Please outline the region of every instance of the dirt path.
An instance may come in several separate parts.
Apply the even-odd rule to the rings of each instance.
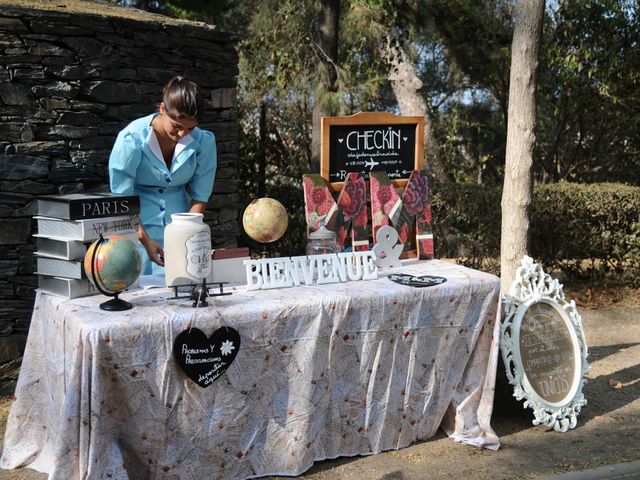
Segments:
[[[589,361],[591,366],[584,390],[588,403],[581,412],[576,429],[562,434],[531,425],[532,415],[507,395],[501,395],[497,402],[492,423],[502,442],[502,448],[497,452],[456,444],[440,433],[434,438],[400,450],[367,457],[346,458],[318,463],[302,477],[308,480],[349,479],[356,480],[393,480],[458,479],[468,478],[476,480],[517,479],[532,479],[551,474],[588,469],[608,464],[640,460],[640,291],[625,290],[624,295],[617,295],[615,303],[606,302],[595,308],[579,307],[589,347]],[[28,470],[0,471],[0,480],[43,480],[47,476]],[[0,401],[1,428],[2,432],[11,401],[5,398]]]

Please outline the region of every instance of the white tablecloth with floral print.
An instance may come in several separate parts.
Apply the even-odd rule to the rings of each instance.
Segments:
[[[25,466],[50,474],[49,479],[161,479],[246,478],[271,474],[299,475],[320,459],[376,453],[405,446],[433,435],[441,426],[454,440],[494,449],[500,444],[490,425],[498,348],[497,312],[499,279],[488,274],[436,260],[403,265],[392,272],[445,276],[447,283],[419,289],[394,283],[383,272],[378,280],[249,292],[242,287],[234,288],[233,295],[213,298],[209,307],[193,309],[189,300],[167,300],[173,293],[167,289],[138,290],[121,296],[135,305],[132,310],[116,313],[99,310],[103,296],[69,300],[38,293],[14,401],[7,424],[2,461],[2,468]],[[232,326],[241,334],[241,348],[233,364],[211,387],[201,388],[185,376],[172,356],[172,341],[191,323],[209,334],[221,326]]]

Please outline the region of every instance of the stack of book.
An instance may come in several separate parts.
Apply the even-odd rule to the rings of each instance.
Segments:
[[[37,198],[37,223],[38,233],[34,235],[36,239],[36,273],[40,290],[67,298],[75,298],[99,293],[87,277],[83,267],[83,260],[88,246],[102,234],[105,237],[115,234],[126,236],[133,241],[137,241],[140,205],[138,196],[127,196],[108,193],[94,193],[92,194],[75,194],[42,196]]]

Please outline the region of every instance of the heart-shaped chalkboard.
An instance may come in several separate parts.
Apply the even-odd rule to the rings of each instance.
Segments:
[[[237,355],[240,347],[240,335],[236,330],[230,327],[221,327],[208,337],[202,330],[195,328],[185,330],[176,337],[173,347],[174,357],[184,372],[196,383],[201,387],[205,388],[209,386],[228,369]]]
[[[408,274],[401,274],[390,274],[387,278],[397,283],[404,285],[416,287],[426,287],[430,286],[439,285],[446,282],[448,280],[444,277],[432,276],[428,275],[416,276]]]

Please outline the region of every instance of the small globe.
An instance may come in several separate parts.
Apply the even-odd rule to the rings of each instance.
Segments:
[[[253,201],[246,208],[243,215],[243,227],[248,236],[254,240],[261,243],[269,243],[274,242],[280,238],[285,232],[288,226],[288,215],[283,205],[278,201],[272,198],[264,197]]]
[[[104,239],[98,247],[100,240],[96,240],[88,249],[84,258],[84,268],[88,278],[95,284],[97,279],[98,286],[107,292],[113,294],[123,291],[134,283],[140,274],[142,262],[136,245],[126,237],[115,235]],[[95,261],[93,263],[93,255],[98,245]],[[96,266],[94,279],[93,265]]]

